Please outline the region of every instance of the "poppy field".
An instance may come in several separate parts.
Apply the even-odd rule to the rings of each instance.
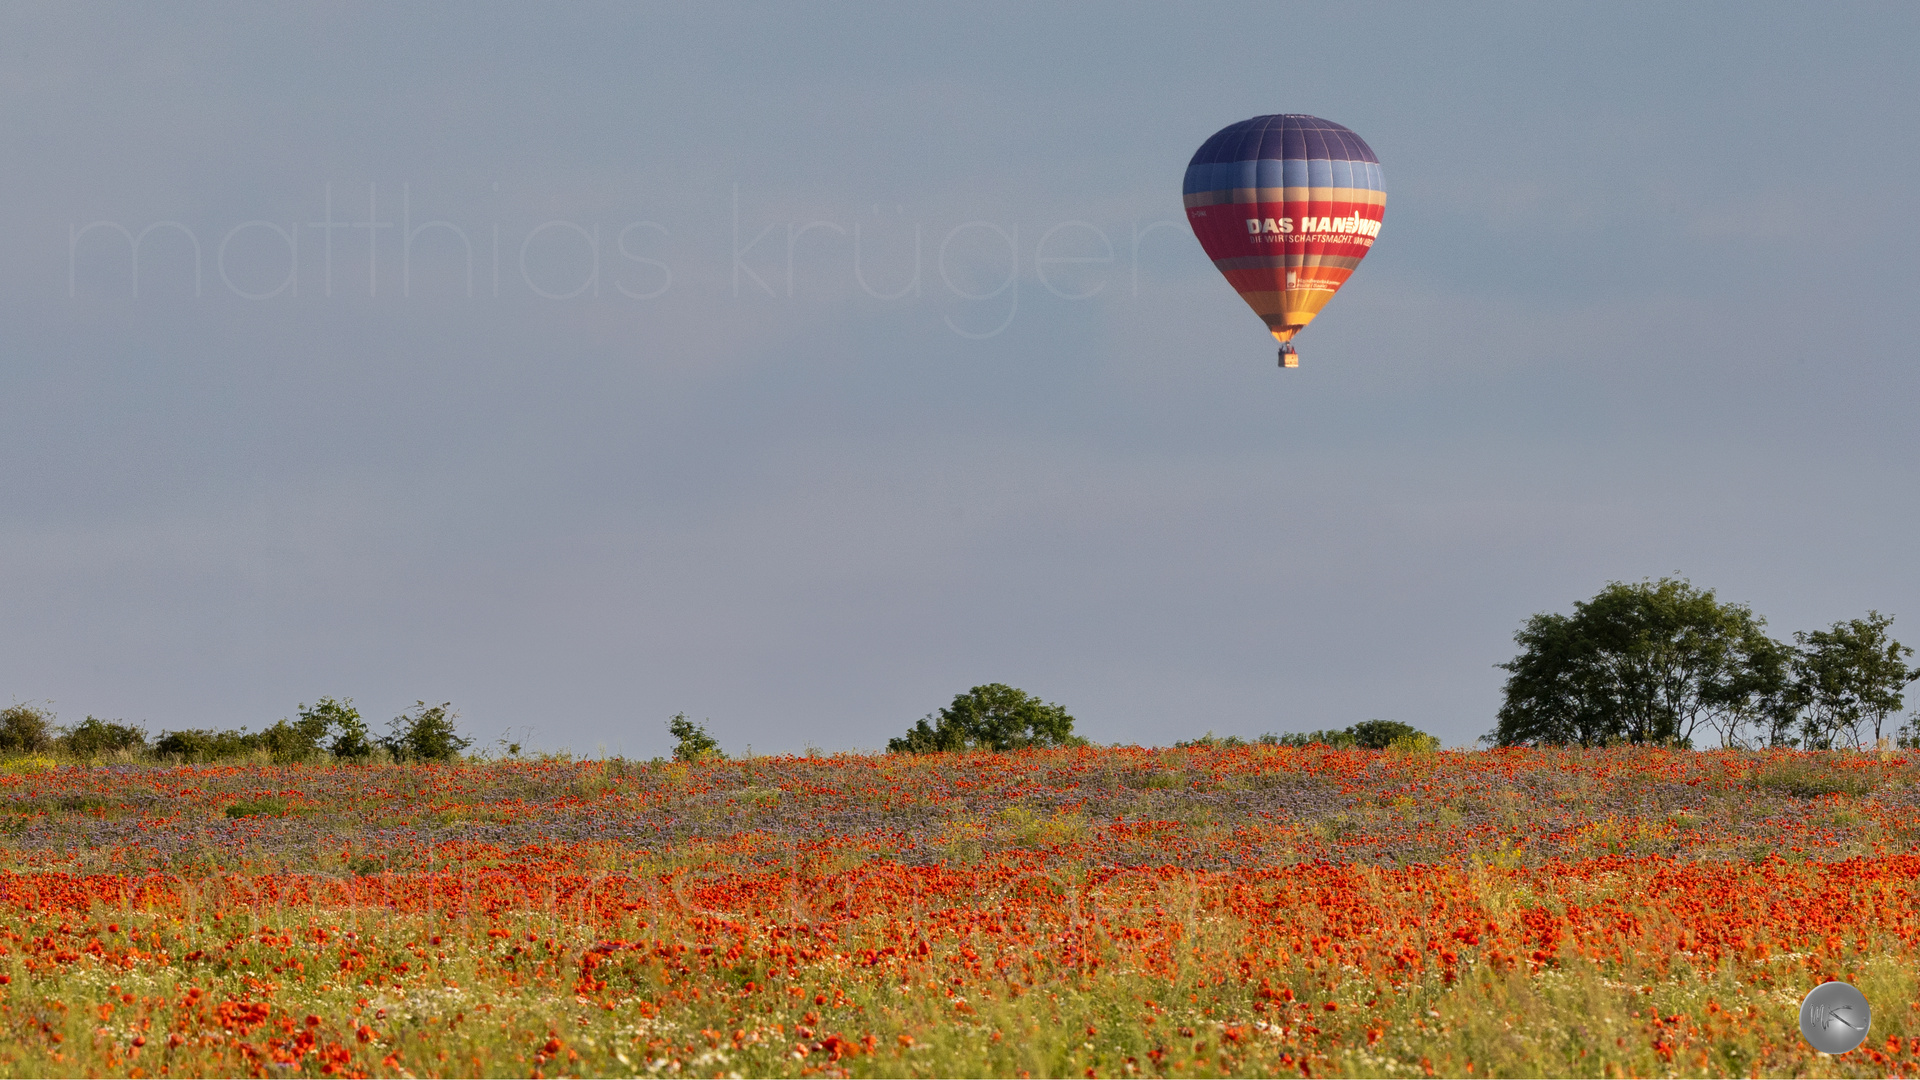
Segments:
[[[62,766],[26,758],[0,765],[0,1067],[8,1075],[513,1076],[1910,1075],[1920,1070],[1920,763],[1894,753],[1696,752],[1650,749],[1403,752],[1256,746],[654,761],[509,760],[449,765]],[[1840,1058],[1812,1052],[1796,1029],[1800,997],[1829,977],[1855,981],[1875,1007],[1867,1043]]]

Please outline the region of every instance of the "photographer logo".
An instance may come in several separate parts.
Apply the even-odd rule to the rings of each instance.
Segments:
[[[1800,1012],[1800,1028],[1808,1043],[1821,1052],[1836,1055],[1848,1052],[1864,1042],[1870,1024],[1871,1010],[1863,994],[1849,982],[1830,981],[1811,990],[1803,1001]]]

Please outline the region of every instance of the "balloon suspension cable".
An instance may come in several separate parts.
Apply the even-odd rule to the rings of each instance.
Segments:
[[[1295,347],[1290,343],[1282,343],[1279,348],[1278,360],[1280,368],[1297,368],[1299,364],[1299,358]]]

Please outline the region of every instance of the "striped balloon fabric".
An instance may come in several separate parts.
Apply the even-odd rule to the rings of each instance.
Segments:
[[[1231,125],[1209,138],[1192,157],[1184,181],[1184,200],[1190,223],[1206,253],[1282,344],[1281,363],[1290,367],[1297,363],[1290,339],[1319,313],[1370,250],[1384,214],[1385,192],[1378,158],[1359,136],[1342,125],[1303,114],[1277,114],[1257,117]]]

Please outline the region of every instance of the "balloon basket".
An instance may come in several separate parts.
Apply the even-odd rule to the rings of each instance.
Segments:
[[[1279,349],[1278,360],[1280,367],[1286,369],[1297,368],[1299,364],[1299,359],[1296,349],[1290,344],[1282,344]]]

